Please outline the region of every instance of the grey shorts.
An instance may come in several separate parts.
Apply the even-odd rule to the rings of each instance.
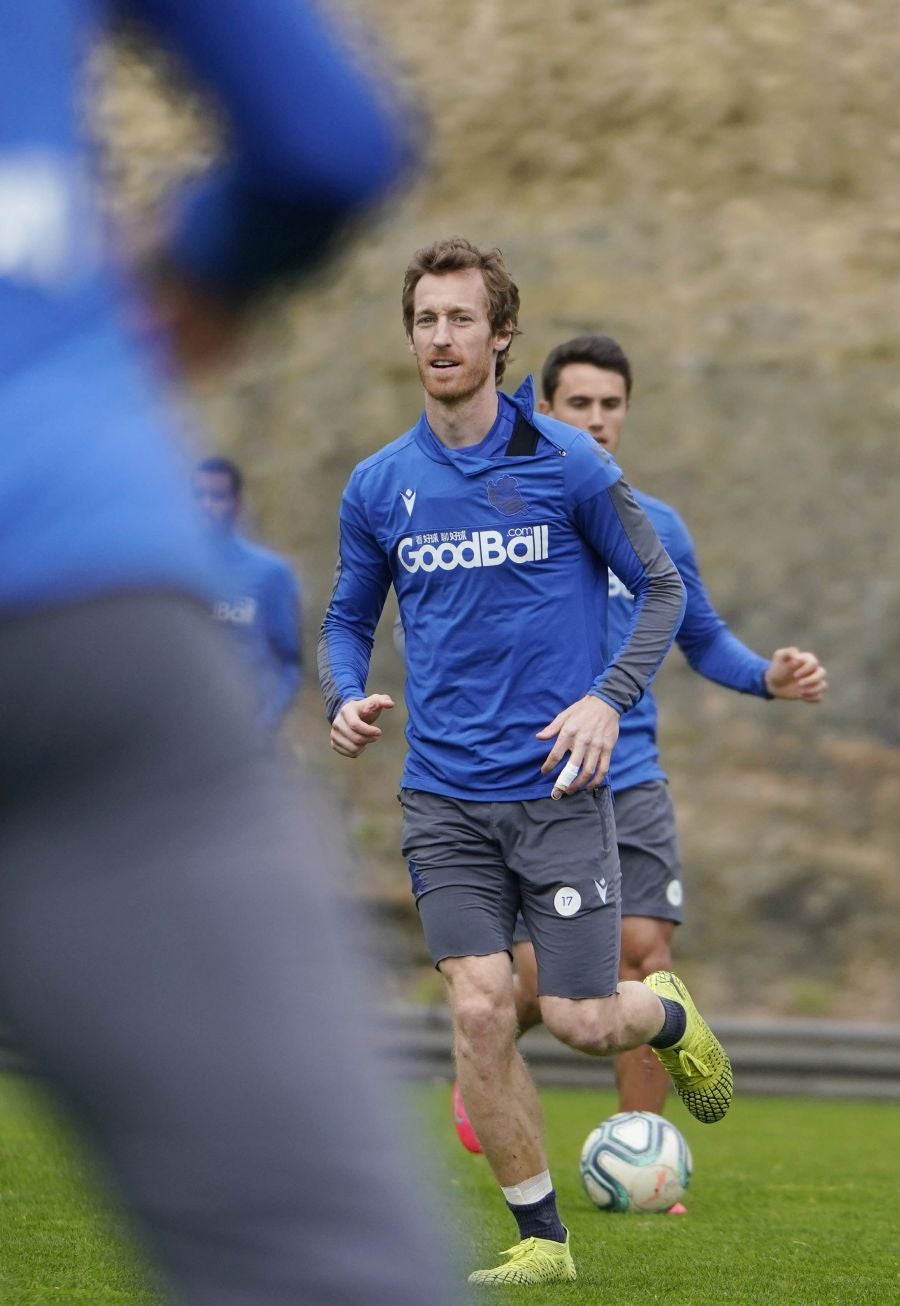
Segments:
[[[574,999],[606,997],[615,992],[618,974],[620,921],[620,874],[610,791],[605,786],[594,795],[583,791],[557,802],[549,798],[512,802],[475,802],[404,788],[399,796],[403,809],[403,856],[407,859],[414,894],[431,956],[437,966],[448,957],[482,955],[511,950],[515,923],[520,907],[535,945],[540,993]]]
[[[622,915],[652,917],[680,923],[683,919],[680,851],[673,807],[666,781],[657,780],[622,791],[615,798],[615,817],[618,847],[622,870]]]
[[[616,795],[614,805],[616,833],[621,870],[621,916],[651,917],[679,923],[683,920],[680,853],[673,807],[666,782],[657,780],[625,790]],[[514,942],[526,942],[531,937],[528,928],[520,914],[514,930]]]

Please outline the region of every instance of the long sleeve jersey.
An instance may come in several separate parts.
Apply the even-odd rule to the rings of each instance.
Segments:
[[[676,641],[693,669],[709,679],[737,691],[768,698],[764,675],[770,663],[736,638],[714,608],[702,580],[689,532],[675,510],[668,504],[635,490],[634,497],[652,522],[659,537],[678,570],[686,590],[686,607]],[[613,754],[610,776],[614,793],[666,776],[660,765],[657,741],[657,706],[650,690],[620,722],[620,735]],[[609,631],[611,648],[627,637],[632,617],[633,593],[613,569],[609,576]]]
[[[516,800],[547,796],[553,779],[539,772],[550,745],[534,736],[564,708],[592,692],[624,714],[640,700],[670,646],[682,614],[685,591],[676,570],[610,456],[582,432],[534,412],[533,388],[529,379],[514,396],[500,395],[498,420],[480,445],[453,451],[436,439],[425,420],[355,468],[341,502],[339,571],[319,641],[320,677],[330,720],[345,701],[364,697],[374,632],[390,585],[395,586],[406,640],[407,755],[402,782],[407,787],[476,800]],[[614,660],[607,657],[608,568],[624,578],[634,599],[627,631]]]
[[[131,296],[112,264],[96,203],[89,151],[80,134],[84,58],[112,6],[97,0],[53,0],[53,4],[0,0],[0,564],[0,613],[136,587],[175,588],[202,596],[210,593],[210,571],[173,434],[178,425],[157,379],[124,328]],[[238,301],[283,273],[295,272],[316,261],[341,221],[380,197],[404,170],[408,149],[406,129],[336,40],[314,8],[300,0],[132,0],[114,7],[141,17],[178,52],[221,105],[230,128],[228,161],[192,185],[175,215],[169,260],[185,277]]]
[[[215,551],[217,567],[215,597],[212,608],[214,618],[226,628],[249,680],[262,724],[273,730],[277,728],[299,689],[301,677],[300,618],[300,590],[292,568],[284,558],[235,532],[217,543]]]

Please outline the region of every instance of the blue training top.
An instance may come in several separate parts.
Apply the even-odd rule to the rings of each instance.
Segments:
[[[158,382],[124,328],[128,291],[113,268],[92,196],[89,152],[79,134],[84,57],[109,8],[99,0],[53,0],[53,4],[0,0],[0,551],[0,613],[140,586],[209,593],[208,565],[189,496],[187,469],[161,436],[177,428]],[[347,57],[314,9],[295,0],[134,0],[118,7],[144,19],[185,57],[201,81],[221,100],[231,127],[229,160],[186,192],[175,221],[170,260],[186,276],[237,302],[275,277],[314,263],[346,217],[382,194],[404,169],[409,146],[398,120]]]
[[[227,627],[256,697],[261,722],[270,729],[276,729],[299,689],[301,676],[300,621],[300,590],[293,571],[287,560],[234,532],[214,541],[218,583],[212,611],[215,619]]]
[[[341,507],[339,571],[320,637],[320,676],[331,720],[346,700],[364,697],[374,633],[390,584],[396,588],[406,640],[408,724],[404,786],[475,800],[515,800],[547,796],[553,783],[539,769],[552,745],[534,736],[562,710],[591,691],[624,713],[641,697],[671,643],[683,609],[684,587],[644,513],[637,507],[613,459],[586,434],[535,411],[530,379],[513,397],[500,395],[497,422],[479,446],[449,450],[433,435],[424,416],[409,432],[357,466],[346,488]],[[615,660],[607,658],[608,566],[625,579],[634,597],[628,629]]]
[[[675,640],[693,669],[710,679],[737,691],[769,698],[763,675],[770,664],[735,637],[714,608],[703,583],[688,530],[675,510],[668,504],[635,490],[634,497],[647,514],[684,582],[687,596],[684,617]],[[619,738],[613,753],[610,774],[612,789],[618,792],[655,779],[666,779],[659,762],[657,739],[657,709],[652,691],[647,691],[633,709],[621,718]],[[609,622],[610,644],[613,648],[624,639],[629,627],[634,599],[629,589],[612,571],[609,576]]]

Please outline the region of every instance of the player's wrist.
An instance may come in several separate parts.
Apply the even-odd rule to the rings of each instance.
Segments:
[[[342,715],[346,707],[352,703],[360,700],[356,695],[348,695],[338,699],[333,714],[330,719],[330,724],[334,724]]]
[[[588,692],[587,697],[592,697],[598,699],[609,707],[621,718],[625,710],[623,706],[615,702],[600,690],[593,686]]]

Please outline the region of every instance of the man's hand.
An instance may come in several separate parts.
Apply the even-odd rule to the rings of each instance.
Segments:
[[[567,766],[557,779],[551,794],[554,800],[583,788],[594,790],[601,784],[608,770],[613,748],[619,734],[619,714],[607,703],[594,695],[587,695],[559,713],[544,729],[537,733],[537,738],[550,740],[556,737],[556,741],[541,768],[542,775],[551,772],[562,760],[566,752],[570,754]],[[567,772],[572,776],[571,780],[566,780]]]
[[[768,691],[775,698],[816,703],[821,701],[827,688],[827,672],[813,653],[800,651],[795,646],[775,650],[764,678]]]
[[[358,757],[367,745],[377,741],[383,734],[381,728],[374,724],[383,710],[393,708],[394,702],[390,696],[383,694],[374,694],[360,700],[349,700],[344,703],[332,723],[330,739],[331,747],[340,754],[352,758]]]

